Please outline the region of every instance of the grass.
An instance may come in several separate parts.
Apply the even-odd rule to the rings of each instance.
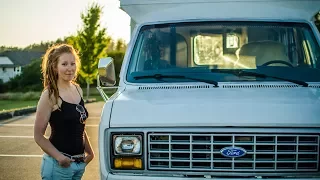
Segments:
[[[25,92],[27,93],[19,92],[15,93],[11,92],[6,93],[0,94],[0,98],[1,102],[3,100],[22,101],[39,100],[39,98],[41,94],[41,92]]]
[[[0,103],[0,112],[13,109],[17,109],[26,107],[31,106],[36,106],[37,104],[37,100],[33,100],[19,101],[5,100],[1,100]]]
[[[90,90],[89,95],[89,99],[92,98],[96,98],[97,101],[103,101],[103,99],[100,94],[98,90],[97,91],[96,87],[91,87]],[[104,92],[110,97],[115,91],[116,93],[116,89],[111,89],[109,90],[104,90]],[[86,88],[83,88],[83,97],[86,98]]]
[[[38,101],[41,94],[41,92],[29,92],[25,93],[19,92],[15,93],[9,92],[8,93],[4,93],[0,94],[0,112],[16,109],[23,108],[30,106],[36,106]],[[89,95],[89,99],[96,99],[96,101],[104,101],[97,89],[95,87],[91,87],[90,90]],[[117,90],[109,90],[109,92],[105,91],[106,92],[108,96],[110,96]],[[83,88],[83,96],[85,100],[86,98],[86,88]]]

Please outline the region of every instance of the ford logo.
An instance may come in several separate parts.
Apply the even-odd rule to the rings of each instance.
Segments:
[[[241,157],[245,155],[246,154],[246,150],[240,147],[226,147],[222,149],[221,148],[220,152],[223,156],[233,158]]]

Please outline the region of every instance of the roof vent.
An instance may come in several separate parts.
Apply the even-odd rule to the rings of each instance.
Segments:
[[[316,88],[320,88],[320,87],[319,83],[318,85],[310,85],[307,87]]]
[[[254,84],[249,85],[249,84],[245,85],[223,85],[223,88],[292,88],[299,87],[299,85],[278,85],[270,84],[272,85],[262,84],[258,85]]]
[[[219,87],[222,88],[294,88],[301,87],[300,85],[290,84],[278,84],[280,85],[272,84],[230,84],[228,85],[223,85]],[[137,89],[142,90],[156,90],[156,89],[160,90],[179,89],[202,89],[217,88],[217,87],[210,85],[169,85],[165,86],[142,86]],[[316,88],[320,88],[320,84],[316,84],[314,85],[310,85],[307,87]]]
[[[204,89],[211,88],[214,86],[206,85],[184,85],[180,86],[149,86],[139,87],[139,90],[144,90],[148,89],[146,90],[155,89]]]

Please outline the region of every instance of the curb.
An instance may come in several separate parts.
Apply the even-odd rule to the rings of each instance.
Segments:
[[[3,120],[12,118],[16,116],[20,116],[22,115],[31,113],[36,112],[36,106],[34,106],[30,107],[24,108],[12,110],[10,111],[0,112],[0,120]]]
[[[0,112],[0,121],[3,120],[9,119],[14,117],[16,116],[20,116],[30,114],[36,112],[36,106],[32,106],[32,107],[23,108],[19,109],[17,109],[10,111]],[[89,99],[84,101],[86,102],[84,103],[89,103],[96,102],[96,99]]]

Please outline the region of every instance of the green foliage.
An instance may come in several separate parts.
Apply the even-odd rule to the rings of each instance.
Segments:
[[[0,79],[0,93],[2,93],[6,91],[6,87],[2,79]]]
[[[120,39],[117,40],[115,48],[115,51],[125,51],[125,50],[127,46],[124,40],[120,38]]]
[[[39,43],[35,43],[27,46],[23,48],[7,46],[0,46],[0,53],[6,51],[31,51],[44,52],[46,51],[48,47],[52,46],[53,44],[66,43],[69,37],[64,37],[66,38],[58,38],[57,40],[53,41],[42,41]]]
[[[107,52],[120,51],[125,52],[127,47],[127,45],[124,39],[120,38],[121,39],[111,39],[108,46],[107,51]]]
[[[81,61],[81,69],[79,73],[79,79],[80,83],[86,82],[90,84],[96,79],[97,73],[97,68],[98,62],[100,58],[106,56],[106,51],[108,47],[109,43],[111,39],[106,34],[106,28],[101,28],[99,23],[102,11],[102,7],[96,3],[92,3],[89,7],[86,13],[81,13],[81,18],[83,22],[83,27],[78,31],[77,35],[72,37],[68,38],[68,43],[72,44],[79,52],[80,57]]]
[[[5,51],[9,51],[22,50],[22,48],[9,46],[0,46],[0,53]]]
[[[11,100],[1,100],[0,103],[0,108],[1,106],[0,113],[0,114],[9,112],[12,113],[14,111],[29,111],[33,109],[33,111],[34,113],[37,104],[37,100],[33,100],[23,101],[19,100],[15,101]],[[31,107],[32,109],[30,109]]]
[[[42,41],[38,44],[39,43],[32,44],[24,48],[24,50],[32,51],[45,52],[48,48],[54,44],[66,43],[66,39],[69,37],[67,37],[63,39],[59,38],[58,39],[54,41],[50,41],[42,42]]]
[[[0,94],[0,100],[8,100],[19,101],[17,100],[24,101],[35,100],[39,100],[39,98],[41,94],[41,92],[35,92],[32,91],[24,93],[20,92],[16,93],[11,92],[5,93]]]
[[[25,92],[37,90],[35,91],[41,91],[43,86],[42,87],[41,73],[40,69],[41,59],[36,59],[38,60],[33,60],[30,64],[22,68],[22,73],[19,75],[15,77],[8,82],[4,84],[5,88],[7,91],[18,92]]]
[[[115,69],[117,83],[115,84],[118,85],[119,83],[119,76],[121,68],[123,61],[123,57],[124,59],[125,52],[121,51],[112,51],[114,52],[109,52],[108,55],[108,57],[112,57],[114,61]]]

